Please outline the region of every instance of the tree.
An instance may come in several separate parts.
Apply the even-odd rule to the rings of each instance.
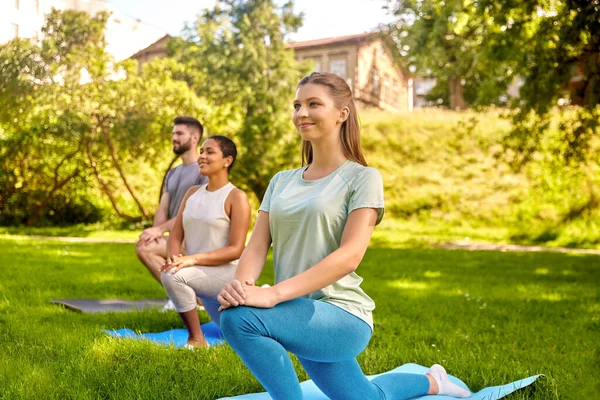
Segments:
[[[197,93],[207,97],[214,104],[231,107],[228,131],[234,133],[240,151],[239,164],[232,172],[261,200],[265,192],[269,181],[275,172],[291,165],[300,158],[298,141],[290,121],[291,105],[296,86],[303,74],[293,55],[284,42],[285,35],[296,30],[301,25],[301,16],[293,14],[291,0],[278,9],[272,0],[220,0],[214,9],[203,12],[194,25],[186,30],[182,39],[171,41],[170,54],[187,68],[181,76]]]
[[[170,134],[173,118],[178,115],[194,115],[211,125],[219,127],[218,111],[196,95],[185,83],[174,79],[172,74],[179,69],[171,60],[162,60],[146,65],[140,72],[134,60],[116,63],[106,51],[103,31],[108,16],[102,12],[92,17],[83,12],[54,10],[48,15],[41,46],[17,39],[0,47],[0,65],[3,69],[0,81],[0,126],[3,130],[0,160],[3,170],[11,172],[10,177],[0,181],[3,186],[3,194],[0,198],[0,208],[5,214],[14,212],[15,198],[27,199],[28,204],[19,204],[25,211],[19,222],[35,223],[49,204],[59,197],[69,199],[77,192],[80,199],[87,199],[98,191],[103,194],[119,217],[133,222],[152,218],[150,205],[155,204],[156,197],[151,194],[158,190],[162,171],[156,173],[157,166],[168,162]],[[148,181],[157,183],[148,191]]]
[[[497,61],[512,63],[524,82],[518,99],[513,105],[513,120],[514,128],[505,141],[506,147],[513,151],[512,163],[518,168],[529,162],[541,147],[551,121],[551,116],[558,106],[561,121],[558,130],[559,136],[552,139],[552,150],[557,164],[568,169],[576,169],[584,177],[587,201],[569,213],[569,219],[600,206],[599,174],[600,160],[593,150],[594,142],[600,141],[600,0],[570,0],[515,2],[502,5],[487,0],[481,2],[480,9],[485,9],[500,22],[505,15],[506,25],[510,40],[503,40],[499,33],[490,42],[490,49],[496,53],[504,56]],[[578,82],[571,81],[579,69]],[[560,106],[574,101],[575,107]]]
[[[575,204],[565,217],[571,219],[600,205],[600,161],[597,150],[600,134],[600,0],[514,0],[510,1],[480,0],[451,1],[433,0],[398,0],[393,2],[399,21],[398,33],[401,40],[412,47],[405,52],[418,66],[431,68],[435,76],[445,80],[448,75],[444,70],[467,75],[473,71],[484,71],[476,81],[475,103],[486,104],[482,99],[493,98],[490,94],[501,91],[513,77],[519,77],[523,83],[518,97],[511,102],[512,131],[504,138],[506,151],[504,155],[515,168],[521,168],[535,158],[536,154],[552,154],[552,159],[544,160],[555,174],[565,173],[576,177],[581,184],[585,204]],[[549,130],[554,118],[560,121],[557,129]],[[460,52],[448,42],[459,45]]]
[[[473,12],[477,1],[466,0],[390,0],[388,7],[397,18],[396,22],[390,27],[390,33],[397,45],[396,52],[411,68],[417,75],[434,77],[438,82],[432,92],[452,109],[463,109],[470,105],[486,105],[500,102],[507,86],[514,80],[514,75],[508,66],[487,61],[482,55],[485,38],[494,22],[487,14]]]

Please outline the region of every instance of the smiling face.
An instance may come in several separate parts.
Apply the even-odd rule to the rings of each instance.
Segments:
[[[201,173],[205,176],[209,176],[222,171],[226,171],[234,159],[230,156],[224,157],[218,142],[213,139],[207,139],[202,145],[200,149],[200,154],[198,161]]]
[[[327,87],[323,85],[308,83],[298,87],[294,104],[294,109],[292,117],[295,126],[298,131],[304,140],[313,142],[328,138],[332,135],[339,135],[341,125],[348,116],[348,110],[346,106],[342,109],[337,108],[331,95]]]

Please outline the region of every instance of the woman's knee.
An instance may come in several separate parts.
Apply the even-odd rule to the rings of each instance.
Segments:
[[[166,272],[162,272],[161,275],[161,280],[163,287],[167,288],[167,287],[171,288],[176,286],[180,284],[179,279],[178,281],[177,276],[172,274],[173,273]]]
[[[236,335],[247,330],[248,326],[251,324],[247,323],[252,319],[253,315],[249,312],[249,308],[244,306],[239,306],[226,309],[221,312],[220,321],[221,331],[227,340]]]

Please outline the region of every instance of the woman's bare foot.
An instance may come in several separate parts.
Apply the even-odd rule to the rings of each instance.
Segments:
[[[195,339],[189,338],[186,344],[191,347],[198,348],[208,348],[209,346],[208,342],[204,338],[200,339]]]

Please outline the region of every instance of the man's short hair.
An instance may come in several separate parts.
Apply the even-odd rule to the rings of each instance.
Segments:
[[[192,128],[198,130],[201,139],[203,135],[203,126],[196,118],[185,116],[179,116],[174,119],[174,125],[177,125],[182,124]]]

